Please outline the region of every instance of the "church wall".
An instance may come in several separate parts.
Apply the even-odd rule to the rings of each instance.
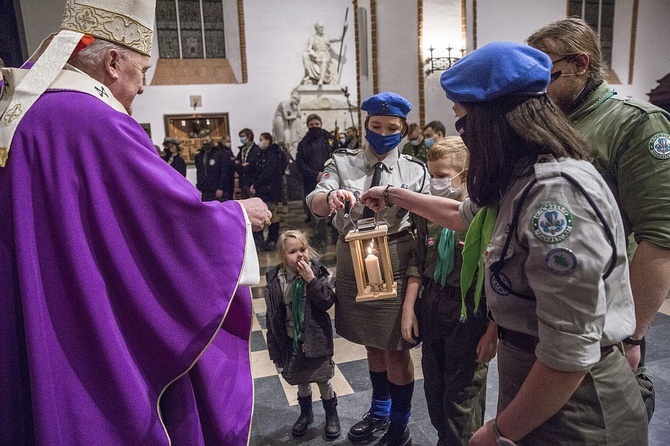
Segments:
[[[233,143],[237,143],[237,132],[244,127],[251,127],[257,135],[270,130],[277,103],[288,98],[292,89],[298,85],[303,76],[301,55],[314,31],[314,22],[324,22],[326,35],[341,34],[345,8],[349,7],[349,29],[345,38],[344,51],[345,63],[340,84],[348,86],[353,104],[374,93],[371,15],[371,0],[358,0],[358,6],[367,10],[367,33],[368,75],[360,75],[360,93],[357,92],[354,12],[352,0],[336,0],[325,2],[244,0],[246,53],[248,80],[246,84],[162,86],[147,86],[143,95],[136,99],[134,116],[139,122],[151,124],[154,142],[161,142],[165,132],[163,114],[191,114],[189,95],[202,95],[202,105],[195,113],[229,113]],[[670,44],[670,34],[663,32],[670,13],[670,3],[666,0],[639,0],[632,84],[628,85],[631,35],[632,1],[616,2],[613,67],[622,83],[614,86],[621,94],[648,100],[647,93],[656,86],[657,80],[668,73],[668,48]],[[417,0],[406,0],[399,8],[397,0],[375,0],[377,25],[376,55],[378,91],[391,90],[405,95],[415,106],[409,121],[419,121],[420,80],[417,67],[418,49]],[[472,0],[467,0],[467,46],[471,50],[476,36],[477,47],[494,40],[511,40],[521,42],[533,31],[545,24],[564,17],[566,12],[566,2],[554,0],[477,0],[476,18]],[[47,34],[58,30],[66,0],[20,0],[28,51],[32,52]],[[424,86],[425,122],[435,119],[443,120],[449,134],[454,134],[451,106],[439,85],[439,72],[426,77]],[[446,42],[437,42],[439,37],[432,33],[433,23],[449,22],[450,13],[443,0],[424,0],[423,58],[428,57],[427,47],[453,43],[453,37],[445,36]],[[236,66],[242,58],[241,53],[229,47],[228,53]],[[472,22],[477,19],[477,33],[474,37]],[[235,8],[237,3],[231,0],[226,7]],[[443,27],[448,31],[457,27],[450,24]],[[151,70],[146,78],[149,85],[153,74]],[[339,52],[339,43],[333,43],[333,50]],[[453,7],[460,7],[460,0],[455,0]],[[157,55],[157,42],[154,46]]]

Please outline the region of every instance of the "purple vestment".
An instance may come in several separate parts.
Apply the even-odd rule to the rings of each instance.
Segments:
[[[249,288],[236,286],[244,260],[246,226],[243,211],[236,201],[201,203],[199,191],[159,157],[145,132],[134,120],[89,94],[67,91],[45,93],[26,114],[14,137],[7,166],[0,171],[0,444],[81,445],[168,445],[168,431],[173,445],[247,445],[254,397],[249,348],[252,309]]]

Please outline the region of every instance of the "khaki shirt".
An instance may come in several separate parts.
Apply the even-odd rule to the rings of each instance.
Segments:
[[[534,354],[547,366],[564,371],[578,371],[587,369],[600,360],[600,347],[615,344],[633,333],[636,324],[626,256],[625,232],[613,195],[594,167],[588,162],[542,155],[533,167],[525,170],[502,198],[494,231],[485,255],[486,274],[485,285],[489,309],[494,319],[500,326],[540,338]],[[505,263],[497,278],[492,272],[492,265],[501,259],[515,209],[524,190],[534,180],[538,181],[532,187],[521,207],[517,228],[512,233],[509,247],[504,255]],[[584,195],[560,173],[570,175],[580,184],[603,216],[603,223]],[[615,255],[604,230],[605,224],[612,232],[615,243]],[[501,280],[513,291],[527,297],[523,298],[501,287]],[[615,266],[607,278],[602,279],[613,260]]]
[[[339,189],[350,191],[361,195],[370,188],[376,164],[380,162],[384,165],[379,185],[390,185],[406,188],[415,192],[428,193],[429,187],[428,174],[424,163],[417,159],[406,155],[400,155],[397,149],[392,150],[384,160],[380,161],[369,147],[360,151],[338,150],[333,153],[332,160],[325,166],[323,175],[315,190],[306,197],[307,204],[312,210],[312,201],[317,194]],[[389,234],[397,233],[411,228],[410,215],[408,211],[398,207],[383,208],[376,216],[377,222],[387,224]],[[332,223],[339,233],[345,235],[354,228],[350,220],[344,216],[344,210],[340,210],[335,215]],[[358,202],[351,211],[351,218],[355,222],[361,218],[365,207]]]

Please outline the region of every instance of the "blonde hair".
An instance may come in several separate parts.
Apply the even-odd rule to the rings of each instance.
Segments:
[[[282,264],[286,267],[286,252],[285,241],[289,238],[293,238],[297,240],[302,246],[306,248],[307,254],[310,260],[315,260],[319,258],[318,253],[309,245],[306,234],[299,230],[287,230],[281,234],[278,240],[278,249]]]
[[[459,136],[446,136],[435,143],[427,153],[427,161],[436,161],[446,157],[448,157],[451,161],[453,168],[459,172],[467,169],[469,164],[469,153],[461,137]]]

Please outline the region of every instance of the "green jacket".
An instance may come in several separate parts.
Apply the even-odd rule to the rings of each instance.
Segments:
[[[429,148],[425,144],[423,140],[419,146],[413,146],[409,141],[403,146],[402,151],[403,154],[408,155],[415,157],[419,159],[425,163],[427,160],[427,155]]]
[[[407,277],[421,277],[425,283],[426,279],[433,280],[436,265],[439,258],[438,249],[440,238],[443,228],[436,224],[428,221],[424,218],[414,214],[412,214],[416,231],[416,238],[413,245],[412,252],[412,258],[408,266],[406,274]],[[460,289],[460,276],[461,272],[463,243],[465,239],[466,232],[457,232],[455,234],[455,250],[454,269],[451,274],[447,277],[446,284],[448,286]]]
[[[613,193],[619,206],[627,235],[633,232],[636,242],[646,240],[658,246],[670,247],[670,114],[660,108],[645,102],[618,96],[605,81],[589,95],[584,103],[567,117],[586,139],[592,151],[594,167],[602,174]]]

